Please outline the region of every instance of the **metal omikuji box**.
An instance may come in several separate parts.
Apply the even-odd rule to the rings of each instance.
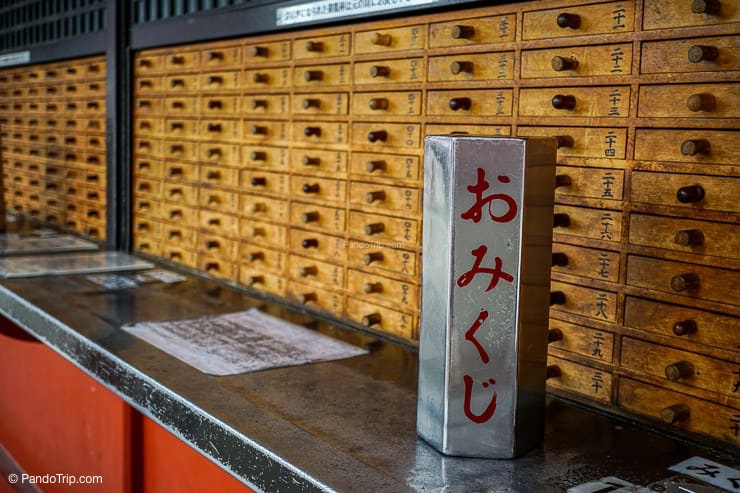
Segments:
[[[544,429],[546,363],[556,150],[555,138],[508,138],[461,136],[428,136],[425,140],[422,301],[417,433],[444,454],[488,458],[512,458],[541,443]]]

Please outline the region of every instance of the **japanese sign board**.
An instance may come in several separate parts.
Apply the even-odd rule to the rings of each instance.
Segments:
[[[422,303],[417,433],[444,454],[488,458],[512,458],[539,444],[544,433],[544,403],[556,150],[556,139],[455,136],[427,136],[425,142]]]

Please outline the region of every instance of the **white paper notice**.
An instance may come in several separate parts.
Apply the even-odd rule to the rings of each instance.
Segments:
[[[122,252],[112,251],[105,252],[27,256],[18,256],[0,257],[0,277],[10,278],[23,277],[32,277],[48,275],[82,274],[89,273],[135,270],[152,268],[153,264]]]
[[[264,313],[253,308],[243,312],[181,320],[144,322],[122,327],[126,331],[140,338],[205,373],[220,376],[340,359],[366,354],[366,350],[343,342]]]

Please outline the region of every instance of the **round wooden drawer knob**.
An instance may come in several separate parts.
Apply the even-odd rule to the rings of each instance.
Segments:
[[[378,130],[380,131],[373,131],[369,132],[367,137],[369,142],[374,143],[378,141],[384,142],[387,141],[388,135],[387,131],[382,130]]]
[[[385,231],[385,227],[383,223],[372,223],[364,226],[364,233],[367,235],[372,235],[381,233]]]
[[[689,139],[681,142],[681,153],[686,156],[703,155],[709,155],[711,151],[711,145],[709,141],[705,139]]]
[[[568,95],[557,95],[552,98],[551,103],[553,108],[561,110],[571,110],[575,109],[576,104],[576,100],[574,96]]]
[[[690,62],[695,63],[699,63],[703,61],[716,61],[719,57],[719,50],[715,47],[711,46],[699,45],[694,45],[689,48],[688,53],[688,58]]]
[[[362,318],[362,322],[366,327],[370,327],[374,325],[378,325],[380,324],[382,319],[380,314],[378,313],[373,313],[367,315]]]
[[[551,343],[563,340],[563,334],[561,330],[559,329],[549,329],[548,332],[548,343]]]
[[[387,110],[389,106],[389,100],[386,98],[373,98],[369,100],[368,105],[371,110]]]
[[[302,101],[302,107],[305,109],[316,108],[320,108],[322,102],[318,99],[312,98],[307,98]]]
[[[376,31],[371,39],[371,43],[375,45],[382,46],[391,46],[392,42],[392,36],[388,34],[378,33]]]
[[[715,15],[721,13],[721,2],[718,0],[693,0],[692,2],[691,9],[692,13],[703,14],[711,14]]]
[[[672,277],[670,281],[670,286],[673,291],[677,292],[681,292],[687,290],[691,290],[696,289],[700,287],[700,281],[699,276],[693,273],[687,273],[678,275]]]
[[[300,268],[299,273],[301,277],[315,276],[318,272],[318,270],[316,266],[306,266]]]
[[[450,99],[449,104],[450,109],[454,111],[462,110],[466,111],[470,110],[471,106],[471,102],[470,98],[464,97],[458,97]]]
[[[568,265],[568,256],[564,253],[559,252],[556,252],[552,253],[552,264],[550,265],[555,266],[564,267]]]
[[[670,424],[674,424],[679,422],[684,421],[690,417],[690,409],[687,405],[683,404],[675,404],[665,408],[660,411],[660,416],[661,420],[665,422]]]
[[[382,262],[384,258],[383,254],[380,252],[372,252],[363,255],[363,261],[366,265],[370,265],[374,262]]]
[[[704,93],[690,95],[687,99],[686,104],[688,109],[693,112],[697,112],[701,111],[705,112],[709,112],[713,111],[716,107],[716,98],[712,94]]]
[[[475,27],[467,25],[454,25],[451,30],[451,37],[455,39],[472,39],[475,35]]]
[[[685,320],[674,323],[672,329],[673,333],[678,336],[682,336],[691,334],[696,333],[698,329],[698,325],[695,320],[690,319]]]
[[[305,47],[306,51],[311,52],[320,52],[324,51],[324,44],[323,42],[311,41],[307,41],[305,45]]]
[[[556,20],[557,24],[560,28],[567,28],[576,29],[580,27],[581,23],[581,18],[578,14],[563,13],[558,16]]]
[[[474,65],[472,62],[464,61],[456,61],[451,63],[450,68],[450,72],[455,75],[462,73],[472,73],[474,69]]]
[[[372,161],[367,162],[365,168],[368,173],[372,173],[376,171],[385,171],[387,168],[387,162],[380,160]]]
[[[368,294],[373,293],[379,293],[383,292],[383,287],[382,283],[378,282],[373,282],[375,283],[365,283],[363,287],[363,291]]]
[[[381,77],[389,77],[390,73],[390,68],[386,66],[374,65],[370,67],[370,76],[374,78]]]
[[[694,203],[699,202],[704,199],[705,193],[703,188],[699,185],[692,185],[679,188],[676,194],[677,200],[682,203]]]
[[[568,227],[570,224],[570,220],[568,215],[563,213],[557,213],[553,215],[553,226],[556,227]]]
[[[385,192],[381,190],[382,191],[373,191],[366,193],[365,197],[368,204],[372,204],[373,202],[380,201],[384,201],[386,197],[386,193]]]
[[[556,365],[548,365],[546,369],[546,379],[557,378],[561,377],[562,376],[562,372],[560,368]]]
[[[550,293],[550,305],[564,305],[566,302],[566,296],[564,292],[560,291],[554,291]]]
[[[674,243],[678,245],[687,246],[699,246],[703,244],[704,237],[702,231],[697,229],[688,229],[684,230],[680,230],[675,233],[674,239]]]
[[[311,184],[304,184],[302,188],[302,192],[309,194],[314,194],[319,193],[320,189],[320,187],[318,183],[315,183]]]
[[[665,375],[668,380],[673,381],[677,381],[683,378],[691,377],[694,373],[694,365],[687,361],[678,361],[680,362],[673,363],[665,367]]]
[[[551,66],[553,70],[557,71],[574,70],[578,67],[579,63],[575,58],[569,57],[555,56],[551,61]]]

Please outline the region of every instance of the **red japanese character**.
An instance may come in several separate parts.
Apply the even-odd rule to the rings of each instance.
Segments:
[[[500,278],[509,282],[513,281],[513,276],[507,273],[502,270],[502,259],[497,256],[494,260],[495,263],[493,268],[489,268],[481,267],[481,263],[487,252],[487,247],[482,245],[470,252],[475,256],[475,261],[473,267],[468,271],[462,274],[457,281],[457,285],[462,288],[466,286],[472,281],[477,273],[488,274],[492,276],[489,286],[486,289],[487,292],[496,287]]]
[[[482,310],[476,320],[473,324],[468,330],[465,334],[465,339],[471,342],[475,346],[478,351],[480,356],[483,363],[487,364],[490,360],[487,353],[479,342],[474,335],[477,330],[481,327],[483,322],[488,318],[489,314],[487,310]]]
[[[497,394],[494,392],[490,402],[484,411],[479,415],[474,414],[471,409],[473,379],[468,375],[464,375],[465,392],[464,399],[464,412],[467,418],[476,423],[481,424],[486,422],[492,418],[495,412],[496,408]],[[485,382],[481,385],[485,388],[495,384],[495,380],[492,378]]]
[[[466,211],[462,213],[460,217],[465,220],[472,220],[477,224],[481,219],[482,213],[482,209],[487,203],[489,216],[494,222],[505,223],[511,221],[516,216],[518,207],[516,202],[511,196],[501,193],[496,193],[492,194],[487,197],[483,197],[483,192],[487,190],[490,186],[485,177],[485,170],[481,168],[477,168],[477,183],[467,187],[468,191],[474,193],[476,198],[474,204]],[[492,208],[492,203],[496,200],[500,200],[505,202],[509,209],[503,214],[499,216],[494,215]],[[510,178],[504,175],[497,176],[498,182],[505,183],[510,183]]]

